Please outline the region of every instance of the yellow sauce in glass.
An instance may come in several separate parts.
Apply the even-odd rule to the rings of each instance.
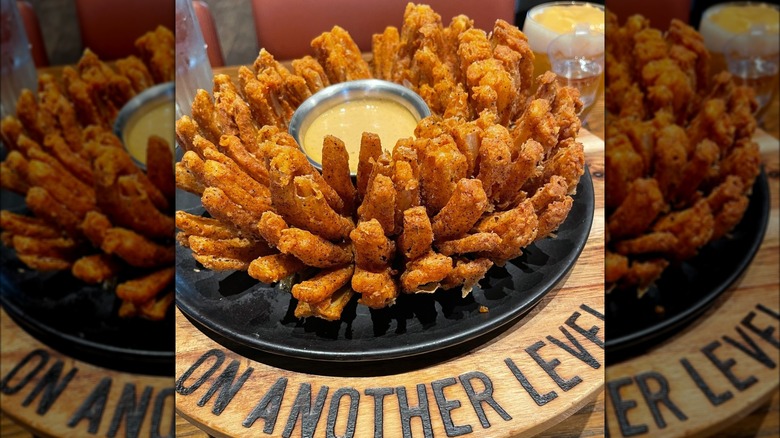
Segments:
[[[533,16],[533,19],[543,26],[558,34],[573,32],[578,24],[582,23],[586,23],[590,25],[590,29],[595,31],[604,32],[605,28],[605,15],[604,11],[592,5],[588,4],[578,5],[565,5],[546,7],[537,14]]]
[[[711,53],[710,74],[714,75],[728,68],[723,51],[731,39],[737,35],[749,33],[752,26],[763,26],[768,41],[777,41],[780,30],[780,10],[777,6],[763,3],[750,4],[736,3],[714,5],[704,12],[698,29],[703,38],[705,46]]]
[[[303,149],[310,158],[318,163],[322,163],[322,148],[324,136],[332,135],[342,140],[345,144],[349,157],[350,170],[356,173],[359,157],[360,142],[363,132],[371,132],[377,134],[380,138],[383,150],[392,150],[398,139],[412,137],[418,122],[416,118],[409,110],[399,103],[384,99],[368,98],[343,102],[327,110],[313,120],[304,134],[303,143]]]
[[[575,32],[577,24],[587,23],[592,31],[605,32],[605,14],[604,10],[588,3],[582,4],[538,6],[530,11],[522,30],[528,39],[529,44],[535,55],[534,66],[534,76],[537,76],[551,69],[551,65],[547,53],[547,49],[551,41],[562,34]]]
[[[173,102],[162,102],[148,108],[143,108],[135,115],[131,117],[124,129],[123,134],[125,146],[129,154],[139,162],[146,163],[146,154],[148,139],[151,135],[156,135],[166,140],[173,151],[175,140],[175,106]]]
[[[728,5],[721,8],[710,16],[710,20],[722,28],[730,32],[737,34],[746,33],[751,30],[751,26],[765,26],[765,31],[768,33],[778,34],[780,30],[780,12],[775,8],[764,5],[757,4],[755,5]]]

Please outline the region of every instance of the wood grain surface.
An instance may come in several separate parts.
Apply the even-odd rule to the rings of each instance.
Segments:
[[[780,167],[778,139],[762,131],[754,138],[760,145],[771,192],[771,209],[768,228],[759,251],[749,268],[732,288],[721,296],[706,313],[673,337],[654,347],[641,356],[609,366],[606,370],[607,385],[607,425],[611,437],[647,435],[668,437],[722,435],[725,428],[736,436],[780,436],[780,428],[777,419],[777,409],[780,357],[780,250],[778,230],[779,218]]]
[[[598,435],[603,431],[603,404],[593,403],[602,391],[603,379],[603,287],[603,141],[585,130],[579,138],[586,147],[586,160],[593,176],[596,196],[596,211],[589,240],[579,259],[567,277],[528,314],[504,332],[468,353],[417,369],[412,365],[416,358],[410,358],[412,371],[395,372],[391,369],[377,369],[372,377],[360,377],[338,372],[336,364],[321,373],[311,370],[304,372],[287,369],[276,361],[264,361],[262,355],[246,358],[224,347],[194,327],[189,320],[177,311],[176,409],[180,415],[213,436],[255,436],[264,433],[274,436],[325,436],[334,433],[338,436],[351,429],[357,437],[372,436],[380,426],[384,436],[444,436],[447,432],[475,436],[504,437],[527,436],[542,433],[570,417],[569,432],[579,436],[585,426]],[[251,373],[242,383],[238,379],[251,369]],[[559,339],[565,344],[565,349],[554,344]],[[533,359],[535,344],[538,349],[537,361]],[[377,392],[386,394],[383,399],[376,396]],[[354,410],[350,417],[350,400]],[[230,393],[221,390],[230,387]]]
[[[6,432],[7,419],[11,419],[39,437],[130,436],[171,436],[174,430],[174,401],[173,382],[172,378],[125,373],[95,366],[69,357],[43,344],[19,327],[4,310],[0,310],[1,351],[0,368],[0,406],[4,415],[2,436],[24,436],[20,430],[12,428]]]

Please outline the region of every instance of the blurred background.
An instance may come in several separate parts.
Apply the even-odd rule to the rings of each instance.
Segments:
[[[238,65],[252,62],[257,55],[259,47],[253,10],[253,0],[202,0],[194,2],[204,5],[214,21],[215,32],[223,57],[223,65]],[[35,13],[40,24],[40,30],[49,65],[58,65],[76,63],[85,47],[80,29],[78,7],[81,0],[25,0]],[[514,0],[514,23],[522,29],[526,13],[530,8],[545,2],[542,0]],[[304,12],[298,12],[302,19],[284,23],[285,29],[292,34],[299,33],[306,19]],[[109,0],[97,0],[105,5],[123,5],[132,4],[135,9],[148,12],[151,8],[146,8],[138,2],[120,2]],[[266,4],[271,8],[275,3],[285,6],[288,2],[273,0],[256,0],[257,5]],[[402,15],[387,17],[387,24],[400,26]],[[391,0],[402,10],[407,0]],[[388,0],[368,0],[363,3],[376,2],[388,3]],[[604,4],[604,0],[596,0],[591,3]],[[313,5],[325,3],[320,1],[311,1]],[[346,13],[349,9],[343,9],[338,13]],[[174,4],[170,1],[171,11]],[[450,16],[443,19],[448,22]],[[111,10],[105,7],[100,9]]]
[[[224,58],[224,65],[235,65],[252,61],[259,51],[253,14],[252,0],[201,0],[208,6],[216,25],[216,31]],[[40,20],[40,28],[50,64],[55,65],[72,63],[78,60],[84,47],[79,29],[79,23],[77,11],[77,0],[25,0],[30,4]],[[686,1],[662,0],[657,3],[659,7],[654,7],[651,19],[654,25],[660,25],[674,16],[688,17],[692,25],[696,27],[704,10],[713,4],[722,3],[722,0],[690,0]],[[545,2],[540,0],[527,1],[515,0],[515,24],[522,28],[526,13],[531,7]],[[643,0],[614,0],[607,3],[608,8],[618,10],[636,10],[634,3],[642,3]],[[298,32],[300,23],[286,23],[290,32]],[[592,3],[605,4],[604,0],[597,0]],[[768,0],[767,2],[777,4],[779,0]],[[396,22],[401,20],[393,18]],[[103,1],[108,4],[113,2]]]
[[[39,20],[45,51],[48,56],[49,64],[54,65],[71,64],[77,62],[82,52],[82,46],[77,17],[75,0],[29,0],[22,3],[28,3],[33,9]]]
[[[253,7],[253,2],[271,5],[278,3],[284,5],[288,2],[273,0],[201,0],[195,3],[204,3],[214,21],[215,32],[223,57],[224,65],[246,64],[254,60],[259,50]],[[83,41],[79,26],[78,0],[25,0],[33,9],[38,18],[43,41],[49,64],[56,65],[73,63],[78,60],[84,47]],[[702,13],[706,8],[724,0],[659,0],[649,14],[654,26],[665,26],[672,17],[687,17],[693,26],[697,27]],[[514,0],[514,14],[515,24],[522,29],[526,12],[535,5],[545,2],[541,0]],[[636,6],[645,0],[613,0],[606,3],[611,10],[636,10]],[[306,14],[300,12],[301,20],[283,23],[289,34],[299,33],[306,19]],[[388,23],[400,24],[400,17],[388,17]],[[128,3],[103,0],[106,5]],[[150,11],[140,5],[134,5],[137,9]],[[605,0],[596,0],[591,3],[604,4]],[[392,0],[404,5],[406,0]],[[777,4],[779,0],[767,0],[767,2]],[[386,3],[388,0],[368,0]],[[325,3],[320,1],[312,1],[312,4]]]
[[[204,0],[210,9],[215,21],[226,65],[236,65],[251,62],[256,57],[259,50],[257,38],[251,37],[257,33],[253,15],[252,0]],[[527,11],[531,8],[546,1],[542,0],[515,0],[514,5],[514,22],[521,30]],[[401,27],[402,13],[398,15],[386,17],[387,24]],[[398,3],[401,11],[408,0],[368,0],[367,3],[380,1],[384,3]],[[300,31],[302,24],[299,20],[298,22],[285,23],[291,33]],[[416,3],[433,3],[434,10],[438,11],[441,6],[437,6],[434,2],[419,1]],[[284,2],[266,1],[261,0],[256,2],[270,4],[277,3],[284,4]],[[488,3],[497,3],[495,2],[472,2],[483,6]],[[604,0],[596,0],[591,3],[604,4]],[[451,17],[442,17],[446,25]],[[346,14],[346,9],[339,13]],[[319,0],[311,3],[321,3]],[[304,14],[301,11],[302,20]]]
[[[154,29],[158,23],[174,23],[174,1],[144,0],[126,2],[111,0],[24,0],[16,1],[26,28],[37,66],[75,64],[81,56],[85,47],[89,47],[102,59],[110,60],[124,57],[135,53],[133,43],[137,36]]]

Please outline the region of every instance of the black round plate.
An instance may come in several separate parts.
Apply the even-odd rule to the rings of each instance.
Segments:
[[[493,267],[468,297],[462,299],[460,289],[427,294],[401,295],[394,306],[379,310],[356,305],[356,296],[345,309],[340,321],[329,322],[315,318],[297,319],[292,315],[297,301],[287,292],[266,284],[259,283],[244,272],[215,272],[205,269],[193,259],[188,249],[178,246],[177,251],[177,306],[205,332],[246,347],[252,351],[310,360],[363,362],[391,359],[427,353],[456,345],[496,330],[526,313],[565,276],[577,259],[588,238],[594,211],[594,195],[591,177],[587,169],[578,186],[571,212],[554,239],[546,239],[528,247],[523,255],[501,267]],[[482,304],[490,309],[486,314],[478,311]],[[202,213],[202,209],[194,208],[191,213]]]
[[[67,271],[48,273],[31,270],[18,260],[13,250],[3,246],[0,252],[2,263],[0,271],[0,302],[10,316],[23,328],[46,344],[74,358],[97,365],[122,371],[145,374],[172,376],[174,372],[174,325],[173,312],[169,311],[165,320],[156,322],[136,318],[130,319],[119,318],[117,312],[121,303],[114,290],[86,284],[76,279]],[[26,214],[23,198],[7,192],[2,192],[2,208]]]
[[[729,288],[747,268],[760,247],[768,222],[770,206],[770,195],[767,176],[762,170],[753,187],[749,205],[741,221],[728,236],[710,243],[702,248],[697,256],[682,263],[669,266],[655,285],[651,287],[641,299],[636,299],[636,289],[616,290],[607,295],[605,322],[609,328],[605,342],[607,361],[613,363],[639,353],[677,332],[686,324],[690,323],[712,304],[716,298]],[[664,311],[658,312],[659,305]]]

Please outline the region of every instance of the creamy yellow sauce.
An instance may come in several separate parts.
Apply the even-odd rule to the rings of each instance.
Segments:
[[[563,34],[574,32],[578,24],[587,23],[593,32],[604,32],[604,11],[590,4],[582,5],[563,5],[541,6],[531,11],[530,16],[523,26],[523,32],[528,39],[528,43],[533,51],[536,58],[534,74],[540,74],[550,69],[550,62],[547,58],[547,48],[552,40]]]
[[[399,103],[389,100],[369,98],[343,102],[327,110],[313,120],[304,134],[303,143],[304,150],[309,157],[318,163],[322,163],[322,148],[324,136],[332,135],[342,140],[345,144],[349,157],[350,170],[356,173],[359,156],[360,143],[363,132],[369,132],[377,134],[380,138],[383,150],[392,150],[398,139],[412,137],[418,121],[410,111]]]
[[[604,32],[605,15],[603,10],[588,4],[583,5],[557,6],[551,6],[544,9],[534,16],[535,20],[549,29],[561,34],[574,31],[577,24],[586,23],[590,25],[593,30]]]
[[[723,53],[726,46],[734,36],[750,32],[752,25],[764,26],[764,31],[768,44],[777,44],[778,36],[780,32],[780,13],[777,6],[764,4],[723,4],[710,7],[703,15],[698,29],[703,38],[706,48],[710,51],[712,58],[710,63],[712,75],[728,68]]]
[[[710,16],[710,20],[722,28],[732,33],[738,34],[750,32],[752,25],[764,26],[765,32],[777,35],[780,30],[780,13],[778,9],[763,5],[756,4],[754,5],[730,5],[722,7]]]
[[[171,102],[161,102],[147,109],[143,109],[129,120],[123,131],[124,142],[129,154],[137,160],[145,164],[148,139],[151,135],[156,135],[166,140],[173,151],[175,140],[174,134],[175,130],[175,105]]]

